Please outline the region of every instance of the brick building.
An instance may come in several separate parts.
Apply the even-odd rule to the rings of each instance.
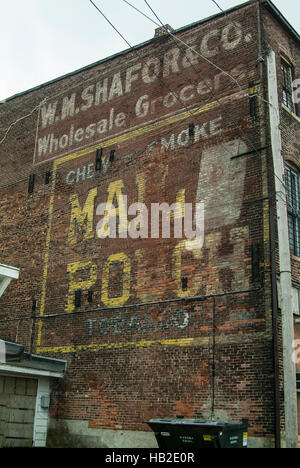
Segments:
[[[221,14],[168,33],[162,30],[147,42],[11,98],[0,105],[1,224],[0,228],[1,262],[20,268],[20,279],[9,286],[0,301],[0,339],[21,344],[29,353],[68,362],[65,378],[51,381],[49,446],[156,447],[154,436],[145,422],[156,417],[214,418],[233,421],[249,418],[249,446],[271,447],[286,443],[293,446],[298,426],[291,416],[295,407],[295,366],[291,359],[293,322],[297,326],[300,256],[298,217],[300,160],[298,140],[299,122],[292,86],[300,67],[299,36],[270,1],[250,1]],[[199,224],[205,229],[193,240],[187,238],[188,226],[181,236],[174,236],[174,228],[183,221],[183,205],[189,203],[196,223],[196,206],[205,207]],[[155,204],[175,204],[175,210],[160,218],[159,230],[153,216]],[[284,156],[286,185],[278,168],[278,157]],[[291,260],[292,276],[282,265],[281,259]],[[280,112],[280,135],[275,123]],[[290,249],[291,255],[283,256],[281,249]],[[285,216],[277,216],[284,203]],[[162,231],[170,220],[170,233]],[[286,237],[289,224],[289,242],[280,241]]]

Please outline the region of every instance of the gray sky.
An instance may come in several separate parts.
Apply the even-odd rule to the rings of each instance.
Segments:
[[[2,0],[1,11],[2,22],[0,30],[1,57],[0,96],[1,100],[102,59],[129,47],[117,34],[92,5],[89,0],[12,0],[6,1]],[[156,26],[121,0],[93,0],[123,35],[132,46],[152,38]],[[164,24],[168,23],[175,29],[221,12],[212,0],[147,0]],[[300,33],[300,0],[273,0],[273,2],[296,30]],[[224,10],[245,2],[240,0],[217,0],[218,5]],[[134,5],[157,21],[143,0],[128,0]]]

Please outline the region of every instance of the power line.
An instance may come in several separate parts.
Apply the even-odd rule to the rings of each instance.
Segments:
[[[43,104],[48,101],[66,92],[66,89],[62,92],[45,98],[35,107],[34,107],[30,113],[12,122],[8,128],[6,129],[6,133],[4,137],[0,141],[0,146],[6,138],[7,134],[13,126],[17,124],[19,121],[23,120],[29,116]],[[131,49],[132,46],[127,40],[110,21],[92,0],[89,0],[93,5],[106,20],[120,36],[126,43]],[[128,2],[127,0],[122,0],[137,11],[152,22],[157,26],[161,26],[136,7]],[[82,83],[74,85],[67,89],[73,89],[74,87],[87,82],[94,79],[93,77],[82,82]],[[200,54],[187,44],[183,43],[188,47],[204,59],[209,60]],[[236,80],[224,70],[220,69],[226,74],[232,78],[230,79]],[[2,100],[0,104],[4,104],[8,102],[7,100]],[[210,63],[217,66],[212,62]],[[219,7],[222,12],[223,10]],[[172,35],[175,37],[177,36]]]
[[[191,47],[183,41],[181,41],[169,31],[152,8],[149,4],[147,0],[144,0],[144,1],[155,16],[160,23],[160,24],[164,29],[166,33],[172,37],[177,41],[179,40],[181,42],[189,48]],[[152,21],[154,21],[146,15],[128,2],[127,0],[122,0],[126,3],[132,7],[144,16]],[[265,103],[273,107],[274,107],[272,103],[271,103],[257,94],[252,95],[256,97],[257,97]],[[221,9],[221,7],[213,0],[212,0],[223,13],[227,16],[225,11]],[[279,180],[285,189],[286,187],[284,182],[277,176],[276,176]],[[232,24],[239,29],[241,29],[240,27],[233,23]],[[239,87],[241,88],[237,80],[235,80]],[[215,98],[215,96],[212,90],[210,89],[211,92]],[[253,148],[257,153],[257,151],[251,143],[251,144]],[[197,53],[198,52],[193,49],[195,48],[191,48],[191,49]],[[253,42],[256,46],[256,42],[253,41]],[[227,74],[229,76],[232,78],[231,75]],[[194,67],[192,63],[190,64]],[[216,63],[214,65],[217,67]],[[280,196],[281,195],[277,193],[277,195],[279,195]],[[279,110],[278,108],[278,112],[279,114]],[[156,22],[153,23],[157,24]]]
[[[31,110],[31,112],[20,118],[11,123],[9,127],[7,129],[3,137],[0,141],[0,146],[4,142],[8,134],[13,126],[31,116],[36,110],[40,108],[40,106],[44,104],[46,101],[46,99],[43,99],[40,103]]]
[[[94,79],[94,77],[87,80],[85,80],[81,84],[76,84],[61,92],[56,94],[49,97],[44,98],[39,104],[32,109],[30,113],[12,122],[6,130],[4,135],[0,142],[0,145],[3,144],[6,139],[9,132],[16,124],[32,115],[32,114],[44,104],[50,100],[60,95],[65,93],[69,89],[73,89],[76,85],[76,87],[82,84]],[[105,19],[110,25],[120,36],[132,50],[134,48],[124,36],[120,32],[107,17],[98,7],[92,0],[89,1]],[[178,100],[180,99],[173,90],[169,89],[173,96]],[[181,103],[186,110],[188,109],[181,100]],[[18,182],[26,179],[24,177],[18,180]],[[111,69],[108,75],[112,73]],[[167,85],[160,80],[165,86]],[[12,161],[11,157],[8,159]],[[9,184],[5,184],[6,187]],[[192,115],[192,112],[189,113]]]
[[[163,23],[150,5],[147,0],[143,0],[154,15],[167,34],[173,38],[176,42],[180,42],[206,61],[226,75],[236,83],[240,89],[242,89],[240,85],[237,80],[213,62],[211,61],[201,54],[188,44],[174,35]],[[129,42],[125,39],[123,35],[118,31],[110,21],[101,11],[94,3],[92,0],[89,0],[109,23],[126,42],[130,46]],[[158,26],[158,24],[144,13],[133,5],[127,0],[122,0],[127,4]],[[255,96],[259,97],[261,100],[269,105],[273,105],[271,103],[257,94]],[[227,16],[226,13],[217,3],[216,1],[212,0],[215,5]],[[251,145],[255,152],[259,155],[258,151],[256,150],[251,141]],[[279,179],[283,186],[285,188],[284,182]],[[276,195],[280,197],[283,200],[280,194],[276,192]],[[209,88],[212,93],[214,97],[216,97],[211,89]],[[235,27],[241,28],[232,23]],[[253,41],[255,45],[257,44]],[[194,65],[190,62],[192,66]]]
[[[39,102],[39,104],[33,107],[29,113],[15,120],[6,128],[0,130],[5,131],[5,134],[1,141],[0,145],[3,144],[12,128],[17,124],[22,121],[34,114],[34,112],[38,109],[44,104],[53,99],[65,94],[66,92],[95,80],[95,76],[90,77],[90,78],[83,80],[68,87],[57,93],[48,96]],[[121,67],[118,65],[111,68],[108,72],[104,73],[101,72],[101,79],[104,79],[112,75],[116,71],[121,72],[127,69],[129,65]],[[28,174],[16,180],[11,181],[11,177],[8,183],[1,186],[0,185],[0,189],[7,187],[28,179],[31,170],[30,168]],[[13,162],[15,160],[6,154],[5,161],[9,161]],[[7,175],[2,168],[2,176]],[[22,174],[25,172],[22,166]],[[36,174],[36,176],[40,177],[40,174]],[[7,105],[10,101],[6,101]],[[42,173],[41,171],[41,175],[45,175]]]
[[[105,15],[103,15],[104,17],[114,29],[118,32],[117,30]],[[102,14],[101,10],[90,0],[92,4],[96,7],[98,11]],[[126,43],[130,46],[129,42],[125,39],[123,35],[120,36],[126,41]],[[132,6],[130,3],[125,0],[128,5]],[[61,209],[61,206],[57,208],[57,210]],[[169,132],[174,131],[173,127],[171,131]],[[213,92],[210,88],[210,90],[212,93],[213,95]],[[160,21],[157,15],[156,16],[158,19]],[[146,1],[147,5],[149,5],[148,2],[147,3]],[[152,8],[151,10],[153,11]]]
[[[90,2],[104,18],[111,26],[117,33],[129,46],[129,47],[133,49],[133,47],[128,41],[122,34],[112,23],[107,17],[92,0],[89,0]],[[189,109],[179,97],[165,82],[165,81],[158,76],[158,79],[169,91],[181,104],[186,111],[190,113],[191,116],[194,116],[193,112]],[[139,57],[142,62],[146,65],[143,59],[140,55],[136,49],[135,51],[136,55]]]
[[[178,42],[182,43],[184,45],[190,50],[214,67],[226,75],[233,81],[235,82],[240,89],[241,91],[241,87],[235,78],[220,67],[216,64],[200,53],[193,47],[188,44],[173,34],[161,21],[156,14],[152,8],[146,0],[144,0],[147,5],[152,12],[160,23],[160,26],[162,26],[166,33],[172,37]],[[145,16],[157,25],[159,26],[158,24],[146,15],[131,4],[126,0],[122,0],[124,1],[133,8],[135,9]]]
[[[15,125],[29,117],[44,104],[45,104],[51,100],[65,94],[66,92],[95,80],[95,76],[86,79],[72,85],[66,88],[59,92],[46,97],[40,101],[38,105],[34,106],[29,113],[13,121],[9,126],[5,128],[1,128],[0,130],[5,132],[5,133],[0,143],[0,145],[4,143],[8,135],[11,130]],[[127,69],[129,65],[121,66],[117,65],[109,69],[106,73],[101,72],[101,80],[110,76],[116,71],[122,72],[122,71]],[[17,180],[16,183],[18,183],[27,179],[30,172],[28,172],[28,175]],[[1,186],[0,189],[7,186],[14,185],[15,181],[11,181],[13,182]],[[124,39],[131,49],[135,49],[135,46],[132,47],[126,39]],[[6,155],[6,160],[13,161],[13,159]],[[3,104],[9,104],[10,101],[3,101]],[[2,169],[2,175],[5,175],[3,171]],[[99,65],[102,64],[100,60]],[[24,172],[23,169],[22,167],[22,172]],[[160,57],[160,55],[157,56]]]
[[[34,170],[36,177],[43,178],[45,177],[45,171],[44,166],[38,166],[41,168],[40,172],[36,172],[36,168],[30,166],[26,175],[18,179],[8,181],[4,184],[0,186],[0,190],[17,184],[21,182],[28,181],[29,174]],[[172,125],[172,128],[164,134],[167,135],[171,134],[182,125],[182,123],[189,119],[191,117],[187,117],[180,121],[176,125]],[[195,106],[204,105],[208,102],[210,98],[208,97],[193,104]],[[227,84],[223,88],[218,91],[222,93],[231,85]],[[212,90],[210,86],[205,82],[205,84],[210,91],[214,95]],[[101,140],[99,143],[99,147],[101,147]],[[245,72],[242,71],[239,76]],[[146,150],[147,144],[145,148],[142,152]],[[5,175],[2,170],[2,176]],[[98,145],[97,141],[94,145]],[[10,158],[9,159],[10,161],[14,161]],[[75,84],[72,88],[76,86]],[[221,103],[218,104],[221,106]]]
[[[143,0],[155,16],[162,26],[167,34],[173,38],[175,42],[179,41],[189,48],[191,47],[183,41],[182,41],[171,33],[167,27],[166,29],[166,27],[152,8],[149,4],[147,0]],[[220,70],[226,74],[235,81],[240,89],[241,91],[241,87],[237,80],[223,70],[217,65],[210,61],[208,62],[210,62],[216,67]],[[204,80],[204,81],[210,90],[212,94],[217,100],[221,106],[223,106],[222,105],[216,97],[214,93]],[[206,57],[205,57],[200,54],[193,48],[191,48],[195,53],[199,55],[207,61]],[[250,144],[255,151],[256,151],[251,141]],[[128,4],[131,6],[127,0],[123,0]],[[195,68],[192,62],[190,62],[193,67],[195,70]],[[227,113],[226,107],[225,109],[225,113]],[[189,58],[187,59],[190,61]]]
[[[221,7],[215,0],[211,0],[223,14],[224,16],[224,17],[228,18],[228,16],[227,11],[222,8]],[[240,24],[236,22],[232,21],[229,17],[229,21],[235,28],[240,30],[243,31]],[[251,40],[256,46],[256,43],[251,36]],[[250,42],[250,37],[249,40]]]
[[[183,43],[184,45],[193,51],[203,59],[205,60],[227,76],[235,82],[238,86],[241,91],[242,89],[240,85],[235,78],[217,65],[213,62],[212,62],[193,48],[180,39],[173,35],[168,28],[166,28],[146,0],[144,0],[147,5],[163,27],[168,35],[169,35],[177,42]],[[100,12],[113,28],[120,34],[118,31],[106,17],[101,11]],[[140,13],[144,15],[142,12],[132,5],[127,1],[126,2],[127,4],[132,7]],[[210,90],[213,96],[216,97],[210,87],[206,84]],[[95,7],[95,4],[90,0],[90,1]],[[146,16],[146,17],[152,21],[147,15]],[[129,44],[126,39],[125,39],[127,44]],[[216,100],[217,98],[219,105],[220,103],[217,97]],[[97,6],[97,10],[99,11],[99,9]],[[183,104],[186,109],[187,109],[185,105]],[[193,65],[191,62],[189,64]],[[123,35],[120,36],[123,37]]]

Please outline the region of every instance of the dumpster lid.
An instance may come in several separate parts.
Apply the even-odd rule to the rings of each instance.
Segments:
[[[171,418],[162,418],[160,419],[151,419],[148,424],[160,424],[165,425],[163,424],[180,425],[199,426],[214,427],[235,426],[239,426],[242,424],[239,422],[231,421],[213,420],[193,419]],[[244,423],[245,421],[241,422]]]

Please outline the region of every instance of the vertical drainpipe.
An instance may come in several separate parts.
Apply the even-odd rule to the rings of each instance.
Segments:
[[[282,335],[283,359],[284,395],[285,430],[286,448],[297,448],[298,431],[297,424],[296,374],[295,366],[292,360],[294,333],[294,329],[292,305],[292,293],[291,270],[290,252],[289,245],[286,200],[286,193],[284,179],[284,167],[281,146],[280,116],[279,111],[276,65],[276,59],[274,51],[268,51],[267,55],[268,93],[271,146],[274,175],[276,212],[278,236],[279,264],[281,295]]]
[[[281,448],[281,416],[280,393],[280,387],[279,342],[278,333],[279,329],[278,324],[278,314],[279,310],[276,265],[276,243],[275,218],[273,190],[268,187],[266,195],[272,194],[271,195],[268,202],[269,208],[269,231],[270,265],[271,269],[272,313],[272,328],[273,350],[274,388],[274,414],[275,448]],[[265,62],[264,57],[266,48],[266,44],[264,30],[262,6],[262,0],[258,0],[257,4],[258,8],[258,41],[259,51],[258,60],[262,67]],[[264,133],[264,140],[260,145],[267,147],[269,143],[269,137]],[[266,67],[263,67],[262,72],[263,78],[263,82],[266,83],[267,72]],[[269,180],[268,185],[272,179],[272,170],[267,166],[268,180]],[[266,122],[268,117],[268,110],[265,104],[265,118],[264,122]],[[266,88],[264,85],[264,93],[265,103],[267,102],[267,95]]]

